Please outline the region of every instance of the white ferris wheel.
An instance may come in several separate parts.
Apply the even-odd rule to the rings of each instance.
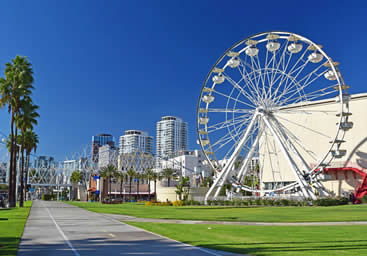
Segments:
[[[328,195],[319,180],[318,176],[333,158],[341,158],[347,153],[342,148],[345,132],[354,126],[348,119],[350,115],[348,102],[350,97],[347,93],[347,87],[338,68],[339,63],[332,60],[319,45],[300,35],[287,32],[266,32],[251,36],[234,45],[221,56],[209,72],[201,90],[197,111],[197,123],[199,142],[208,161],[215,173],[214,181],[205,198],[216,198],[224,184],[229,183],[237,192],[241,190],[257,193],[264,193],[294,192],[306,198],[315,198],[316,191],[322,195]],[[269,177],[283,181],[267,186],[246,184],[245,180],[251,177],[261,181]],[[254,159],[258,159],[257,168],[250,168]]]

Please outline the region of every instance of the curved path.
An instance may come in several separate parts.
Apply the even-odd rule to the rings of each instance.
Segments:
[[[354,221],[332,222],[240,222],[218,221],[210,221],[188,220],[162,219],[144,218],[139,218],[131,216],[124,215],[110,214],[102,214],[108,217],[113,218],[113,219],[124,222],[128,221],[141,222],[163,223],[184,224],[211,224],[234,225],[240,225],[263,226],[325,226],[346,225],[367,225],[367,221]]]
[[[24,231],[18,250],[18,256],[75,256],[86,255],[90,256],[99,255],[105,255],[109,256],[118,255],[158,255],[169,256],[174,255],[187,256],[191,255],[204,256],[213,256],[235,255],[230,253],[211,250],[192,246],[160,236],[126,224],[122,223],[114,218],[105,215],[92,212],[73,206],[59,202],[48,201],[34,201]]]

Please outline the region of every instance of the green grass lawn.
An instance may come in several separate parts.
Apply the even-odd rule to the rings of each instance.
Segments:
[[[367,255],[367,226],[279,226],[239,226],[232,225],[174,224],[127,222],[127,223],[161,235],[186,243],[207,248],[243,254],[258,255],[345,255]]]
[[[23,232],[24,228],[32,203],[32,201],[25,201],[25,207],[21,208],[18,207],[10,209],[0,209],[0,256],[7,255],[11,255],[13,256],[17,254],[18,245]]]
[[[122,204],[114,204],[110,205],[106,204],[81,202],[68,202],[71,204],[77,206],[99,213],[106,213],[127,215],[139,217],[167,219],[198,220],[233,221],[268,222],[304,222],[347,221],[367,221],[367,205],[351,205],[322,207],[232,207],[202,206],[186,206],[182,207],[162,206],[145,206],[141,204],[128,203]]]

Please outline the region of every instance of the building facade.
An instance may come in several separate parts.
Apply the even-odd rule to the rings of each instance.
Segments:
[[[117,166],[118,150],[114,147],[107,144],[105,145],[100,147],[99,150],[99,158],[98,165],[99,169],[105,167],[110,164]]]
[[[177,117],[171,116],[165,116],[161,118],[161,121],[157,122],[156,137],[156,154],[158,158],[170,158],[175,156],[178,151],[183,151],[187,150],[188,146],[188,137],[187,133],[188,133],[187,123],[181,119]]]
[[[349,120],[353,123],[353,127],[345,133],[341,148],[346,151],[345,155],[339,158],[336,158],[324,168],[331,171],[325,171],[322,182],[325,188],[334,195],[339,196],[345,196],[355,191],[362,181],[362,176],[359,175],[352,171],[354,167],[363,173],[367,173],[367,119],[365,111],[367,107],[367,93],[351,95],[349,103],[349,110],[352,114]],[[300,152],[309,166],[313,167],[330,148],[330,142],[335,134],[335,110],[339,104],[332,99],[316,102],[306,110],[296,114],[286,114],[287,121],[286,126],[292,133],[302,144],[295,144],[295,148]],[[264,148],[259,160],[260,164],[261,180],[260,184],[263,189],[271,189],[289,184],[297,180],[289,167],[289,164],[284,157],[277,157],[282,155],[280,148],[275,142],[274,147],[270,148],[271,154],[267,153],[268,149]],[[298,126],[299,123],[305,124],[306,128]],[[268,132],[268,139],[273,137]],[[312,118],[310,118],[310,113],[312,113]]]
[[[98,163],[99,152],[99,148],[107,144],[113,147],[115,146],[114,139],[112,135],[108,134],[100,134],[96,136],[92,136],[92,154],[91,158],[93,162]]]
[[[140,152],[148,153],[149,154],[153,154],[153,137],[148,135],[148,133],[143,131],[137,130],[127,130],[124,135],[120,136],[119,145],[119,153],[122,154]]]
[[[56,163],[54,159],[54,157],[48,156],[38,156],[34,161],[34,168],[38,169],[39,168],[54,168],[56,167]]]

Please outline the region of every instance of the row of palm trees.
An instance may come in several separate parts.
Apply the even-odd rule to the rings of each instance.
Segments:
[[[107,188],[111,196],[111,180],[113,179],[117,180],[120,184],[120,196],[122,199],[122,185],[124,181],[129,183],[129,200],[131,201],[132,182],[135,178],[137,185],[137,196],[139,196],[139,188],[140,184],[139,184],[142,179],[147,179],[148,183],[148,200],[151,200],[151,196],[150,185],[153,180],[154,184],[154,193],[156,196],[156,185],[157,181],[162,179],[166,179],[168,183],[168,186],[170,186],[170,182],[172,178],[173,178],[175,174],[174,170],[169,168],[164,170],[160,173],[155,172],[151,169],[148,169],[143,172],[138,172],[131,168],[126,172],[117,171],[117,167],[111,164],[110,164],[102,168],[100,173],[101,177],[107,180]]]
[[[10,123],[10,133],[7,144],[10,153],[9,176],[9,184],[8,188],[9,202],[9,207],[16,207],[16,199],[17,173],[16,164],[17,158],[20,158],[20,200],[19,204],[22,208],[26,189],[24,182],[28,177],[28,170],[30,155],[33,150],[36,151],[39,142],[37,134],[33,130],[39,116],[37,112],[39,107],[33,103],[32,94],[34,88],[32,83],[34,82],[32,64],[24,57],[17,56],[10,62],[5,64],[5,77],[0,79],[0,107],[3,108],[6,106],[11,118]]]

